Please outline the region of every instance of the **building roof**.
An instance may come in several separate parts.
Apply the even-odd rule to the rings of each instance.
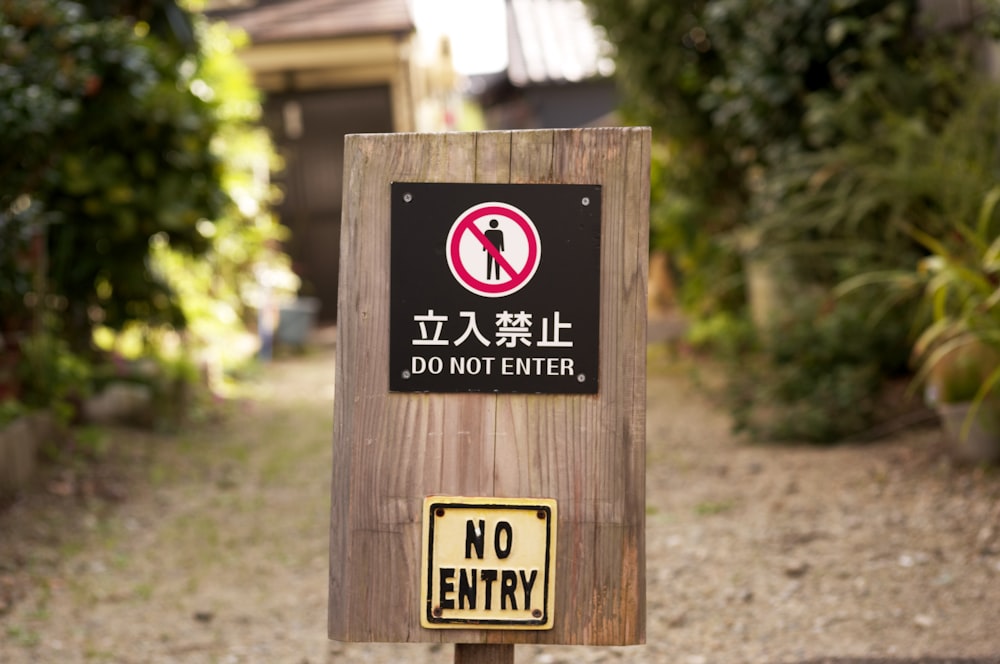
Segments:
[[[220,19],[245,30],[255,44],[279,42],[299,41],[379,34],[404,34],[412,31],[414,26],[406,0],[217,0],[210,3],[207,14],[213,18]]]
[[[582,0],[507,0],[509,57],[508,76],[511,83],[517,87],[547,83],[574,82],[611,76],[615,68],[610,56],[611,48],[600,30],[594,26]]]

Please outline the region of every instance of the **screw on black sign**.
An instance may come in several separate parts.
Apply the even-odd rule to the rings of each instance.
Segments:
[[[600,185],[531,184],[405,183],[392,183],[390,287],[390,390],[408,392],[598,393],[601,193]]]

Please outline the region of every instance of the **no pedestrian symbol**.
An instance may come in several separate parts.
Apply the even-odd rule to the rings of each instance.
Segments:
[[[474,206],[464,211],[452,225],[446,242],[448,266],[458,283],[471,292],[484,297],[497,298],[515,293],[526,285],[536,273],[541,257],[541,244],[537,228],[525,213],[512,205],[500,202],[486,202]]]

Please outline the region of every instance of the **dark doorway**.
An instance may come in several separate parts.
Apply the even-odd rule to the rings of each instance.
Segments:
[[[274,178],[285,193],[277,211],[281,220],[292,232],[286,248],[303,283],[301,294],[318,297],[321,303],[319,318],[329,322],[336,319],[343,176],[343,138],[349,133],[383,133],[393,131],[390,92],[387,86],[280,93],[271,94],[265,104],[265,122],[285,162],[285,170]]]

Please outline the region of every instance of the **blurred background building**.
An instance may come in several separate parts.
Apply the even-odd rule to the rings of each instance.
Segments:
[[[320,298],[320,318],[333,319],[336,315],[343,162],[343,138],[346,134],[415,130],[409,54],[414,28],[406,0],[261,0],[242,2],[218,2],[210,4],[209,15],[247,31],[252,45],[241,54],[265,95],[264,120],[286,165],[275,177],[285,195],[277,212],[292,234],[285,247],[303,284],[302,293]]]
[[[241,53],[265,96],[264,120],[286,165],[275,179],[285,194],[277,212],[292,234],[285,246],[303,283],[303,294],[319,298],[321,320],[336,318],[343,169],[343,137],[351,133],[568,127],[607,123],[617,104],[609,47],[590,22],[582,0],[337,0],[217,0],[209,3],[207,15],[247,31],[251,45]]]
[[[609,45],[598,28],[592,24],[586,8],[581,0],[506,0],[508,53],[509,64],[503,71],[472,77],[469,89],[483,110],[487,128],[495,129],[559,128],[615,124],[614,116],[619,99],[613,78],[614,66]]]

